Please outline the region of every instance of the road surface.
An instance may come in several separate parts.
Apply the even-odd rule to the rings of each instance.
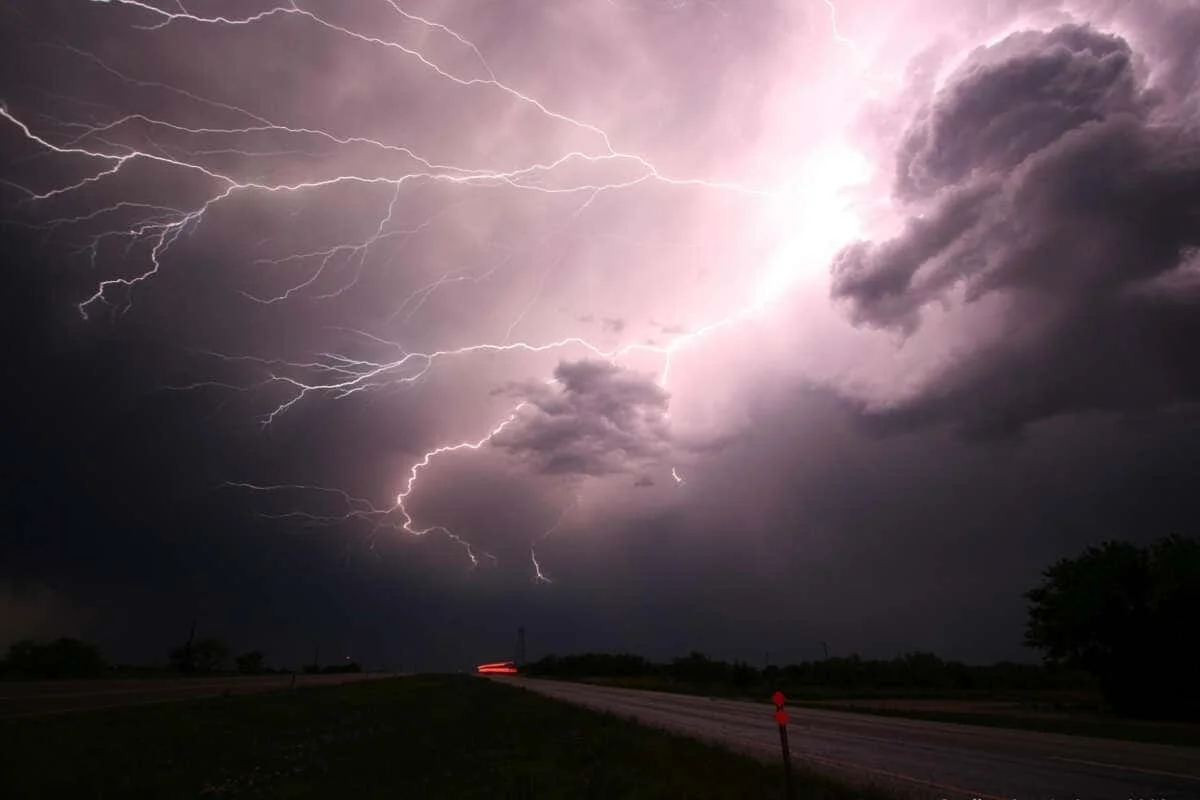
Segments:
[[[230,694],[248,694],[284,689],[292,686],[292,675],[267,675],[250,677],[235,676],[223,677],[153,679],[118,679],[27,682],[0,682],[0,720],[146,704],[168,702]],[[296,675],[295,686],[330,685],[395,676],[391,673],[348,673],[327,675]]]
[[[1200,797],[1200,749],[1177,747],[801,708],[790,709],[789,739],[793,763],[915,797],[996,800],[1194,800]],[[545,680],[491,677],[572,703],[635,718],[640,722],[724,744],[739,751],[767,758],[781,758],[773,705]]]

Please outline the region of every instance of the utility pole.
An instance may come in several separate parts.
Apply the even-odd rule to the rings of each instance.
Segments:
[[[829,659],[828,646],[826,642],[822,641],[821,644],[823,648],[825,661]]]
[[[517,667],[522,667],[525,663],[526,653],[525,634],[525,628],[522,626],[518,628],[516,644],[515,661]]]

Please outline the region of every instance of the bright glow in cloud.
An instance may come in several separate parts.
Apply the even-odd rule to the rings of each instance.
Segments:
[[[864,155],[841,143],[820,149],[809,157],[789,187],[777,195],[767,213],[773,227],[779,225],[781,244],[762,265],[754,305],[769,304],[794,288],[797,282],[826,275],[828,263],[837,250],[865,233],[862,221],[856,213],[845,190],[864,186],[872,177],[871,165]]]

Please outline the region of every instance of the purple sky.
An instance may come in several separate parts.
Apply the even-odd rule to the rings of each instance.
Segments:
[[[1200,2],[1167,2],[577,0],[573,2],[58,0],[0,7],[0,198],[13,284],[14,447],[23,449],[0,549],[0,638],[78,631],[133,657],[157,657],[190,617],[236,643],[295,661],[316,639],[375,658],[444,666],[506,654],[517,625],[529,627],[531,654],[614,647],[660,657],[695,648],[726,657],[800,659],[831,649],[886,656],[913,648],[974,660],[1021,657],[1022,593],[1050,560],[1107,537],[1154,538],[1195,519],[1200,342]]]

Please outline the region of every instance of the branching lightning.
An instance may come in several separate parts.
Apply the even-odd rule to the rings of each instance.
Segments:
[[[535,549],[531,546],[530,551],[530,559],[535,572],[534,581],[538,583],[553,583],[553,580],[544,573],[541,565],[537,557]]]
[[[531,564],[534,570],[534,575],[533,579],[535,583],[553,583],[552,579],[543,571],[542,566],[537,557],[536,548],[539,544],[562,530],[569,516],[580,504],[580,494],[576,492],[571,503],[564,507],[553,524],[530,543],[529,551]]]
[[[77,308],[85,318],[101,305],[127,311],[139,286],[155,278],[180,238],[200,228],[214,208],[240,195],[295,195],[336,186],[391,187],[390,202],[369,237],[319,250],[257,260],[258,265],[303,265],[306,275],[278,295],[245,295],[268,306],[311,291],[333,265],[357,264],[346,284],[309,297],[328,300],[352,287],[370,251],[385,241],[411,237],[437,222],[436,214],[414,225],[396,228],[397,203],[406,187],[424,182],[470,187],[504,187],[527,192],[580,195],[582,213],[601,193],[627,191],[651,182],[688,190],[732,192],[752,200],[777,201],[779,193],[759,187],[664,174],[645,156],[616,149],[607,130],[557,110],[500,79],[477,45],[446,25],[405,11],[395,0],[382,0],[403,20],[449,38],[472,53],[477,75],[459,74],[418,49],[340,24],[291,2],[244,16],[205,16],[188,11],[182,2],[168,9],[140,0],[89,0],[93,3],[122,7],[147,18],[138,28],[150,32],[178,25],[252,27],[280,17],[297,18],[357,46],[385,48],[454,86],[489,89],[595,140],[595,151],[571,150],[546,160],[504,170],[435,162],[402,145],[368,137],[345,136],[319,128],[288,125],[259,113],[162,83],[138,79],[113,68],[92,53],[73,47],[66,48],[127,84],[166,90],[220,114],[238,116],[243,125],[190,126],[146,113],[116,114],[106,121],[41,125],[0,103],[0,118],[46,154],[96,165],[85,177],[40,190],[17,185],[23,206],[44,205],[113,181],[136,165],[147,165],[207,184],[207,193],[197,202],[177,206],[123,200],[85,213],[48,220],[49,231],[111,221],[110,229],[90,236],[83,250],[95,264],[102,246],[111,241],[125,242],[125,253],[145,248],[145,267],[132,276],[103,278]],[[758,314],[776,293],[773,289],[749,304],[661,344],[627,344],[613,350],[576,335],[544,341],[510,340],[524,315],[515,318],[503,340],[418,352],[366,331],[348,331],[395,353],[393,358],[374,360],[326,351],[304,362],[232,353],[210,353],[215,359],[254,366],[267,375],[258,386],[286,387],[290,395],[262,417],[265,427],[314,394],[341,399],[364,391],[417,382],[442,361],[486,353],[576,352],[612,361],[643,353],[660,358],[659,383],[668,385],[675,355],[718,331]],[[438,534],[461,546],[474,566],[492,557],[443,525],[418,525],[408,507],[422,475],[436,458],[481,449],[519,418],[526,404],[520,402],[476,439],[433,447],[414,463],[392,503],[383,506],[330,487],[229,482],[227,487],[262,493],[312,493],[332,499],[340,508],[325,514],[294,511],[272,516],[312,525],[335,525],[355,520],[369,523],[373,531],[392,530],[416,537]],[[286,183],[249,177],[212,165],[212,156],[231,153],[251,159],[298,151],[316,143],[330,147],[370,148],[390,167],[378,173],[349,173]],[[480,272],[449,271],[397,303],[394,314],[411,316],[437,291],[453,283],[485,280],[512,258],[511,252]],[[191,141],[242,139],[245,147],[171,148],[156,144],[158,136]],[[537,544],[560,529],[573,503],[550,529],[529,543],[535,582],[550,583],[535,553]],[[571,168],[582,165],[598,169],[623,168],[619,180],[571,179]],[[251,145],[262,137],[285,137],[295,149],[255,150]],[[835,38],[861,57],[861,52],[837,30],[837,8],[826,0]],[[124,133],[139,131],[152,145],[121,144]],[[217,380],[183,387],[218,386],[246,390]],[[674,466],[669,473],[677,485],[685,482]]]

